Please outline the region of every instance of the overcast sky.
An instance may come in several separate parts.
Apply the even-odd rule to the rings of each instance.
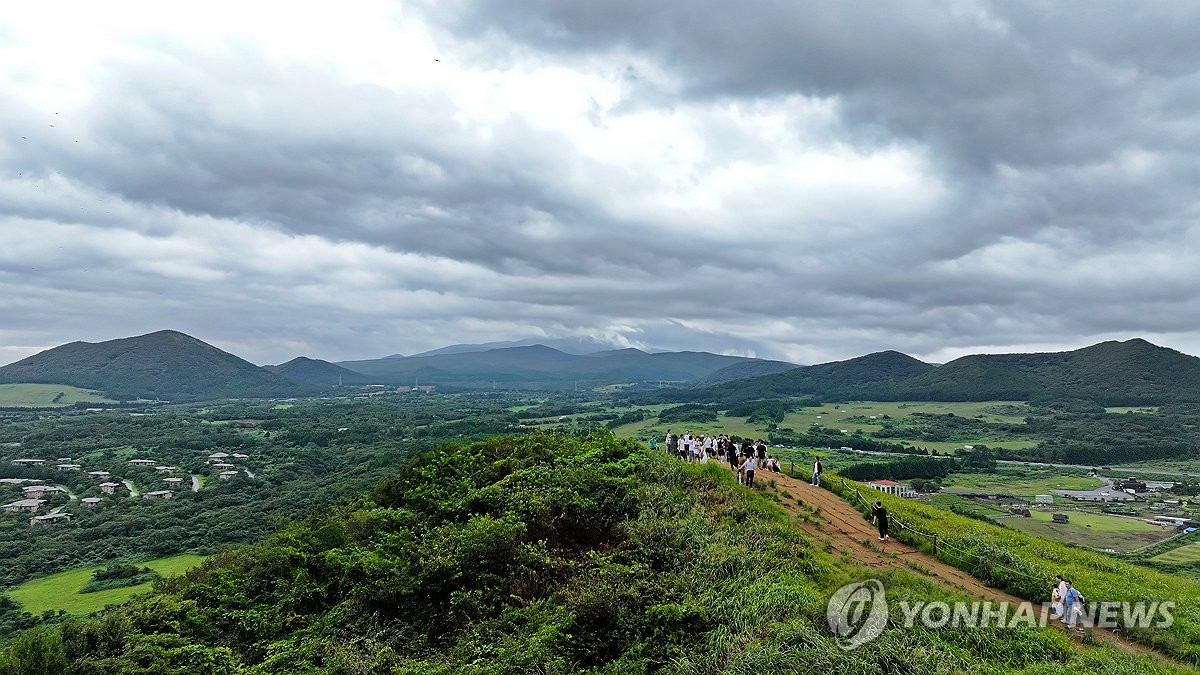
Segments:
[[[262,364],[302,355],[337,360],[416,352],[456,342],[590,335],[621,345],[736,353],[815,363],[893,348],[933,362],[977,352],[1058,350],[1138,336],[1196,355],[1200,345],[1200,4],[1133,2],[917,2],[879,3],[438,0],[423,2],[26,2],[4,8],[0,28],[0,364],[73,340],[99,341],[172,327]]]

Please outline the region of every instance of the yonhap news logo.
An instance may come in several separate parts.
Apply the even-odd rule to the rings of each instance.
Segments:
[[[962,628],[996,628],[1000,629],[1037,628],[1058,625],[1069,630],[1140,628],[1166,629],[1173,625],[1176,603],[1171,601],[1123,602],[1103,601],[1099,602],[1081,601],[1065,610],[1050,603],[973,601],[946,602],[900,601],[895,623],[896,627],[911,628],[918,625],[931,630]],[[883,585],[879,580],[869,579],[842,586],[831,596],[827,605],[827,621],[840,649],[851,650],[878,638],[889,623],[889,610]]]
[[[827,621],[837,640],[838,646],[844,650],[850,650],[875,639],[881,635],[888,620],[888,609],[885,590],[881,582],[875,579],[869,579],[864,581],[845,585],[838,589],[829,600],[827,607]]]

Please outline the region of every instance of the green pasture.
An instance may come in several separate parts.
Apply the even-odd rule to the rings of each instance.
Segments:
[[[1030,518],[1016,516],[996,519],[1006,525],[1024,533],[1049,539],[1070,545],[1077,545],[1097,549],[1112,549],[1118,551],[1132,551],[1157,542],[1176,534],[1174,530],[1149,524],[1138,518],[1077,511],[1064,511],[1069,518],[1068,524],[1053,524],[1051,512],[1033,510]]]
[[[1170,563],[1193,563],[1200,562],[1200,542],[1196,542],[1169,551],[1149,559],[1152,561]]]
[[[1052,490],[1088,490],[1104,486],[1103,481],[1081,475],[1075,475],[1064,469],[1027,469],[1001,465],[995,473],[954,473],[942,480],[944,486],[1000,493],[1029,498],[1041,494],[1053,494]]]
[[[70,614],[79,615],[92,613],[112,604],[120,604],[136,594],[150,591],[151,582],[129,587],[112,589],[83,594],[79,592],[89,581],[93,573],[103,566],[97,565],[67,571],[31,580],[8,591],[8,595],[21,605],[24,610],[37,616],[46,611],[62,610]],[[204,561],[204,556],[184,554],[134,564],[152,568],[164,576],[179,575]]]
[[[0,384],[0,407],[61,407],[73,405],[78,402],[95,403],[115,403],[97,392],[66,385],[50,384]]]

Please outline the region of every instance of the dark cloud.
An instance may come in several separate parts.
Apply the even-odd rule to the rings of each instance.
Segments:
[[[70,339],[103,339],[168,327],[186,330],[265,363],[304,354],[339,359],[418,351],[451,343],[576,334],[602,335],[615,343],[747,353],[812,362],[890,348],[933,357],[1006,346],[1078,346],[1108,337],[1161,336],[1180,348],[1200,352],[1200,274],[1190,260],[1200,243],[1196,214],[1200,24],[1191,7],[1146,4],[904,3],[886,8],[862,3],[566,3],[497,1],[408,5],[406,19],[428,21],[444,68],[426,80],[368,76],[243,40],[215,47],[165,39],[142,40],[140,58],[109,58],[97,71],[84,103],[55,110],[0,81],[0,236],[0,360]],[[399,73],[429,66],[396,59]]]

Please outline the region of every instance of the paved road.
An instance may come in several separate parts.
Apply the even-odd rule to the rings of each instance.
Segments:
[[[255,477],[255,474],[248,469],[244,468],[243,469],[243,470],[248,477],[253,478]]]
[[[136,491],[136,490],[130,480],[123,480],[121,481],[130,492],[130,496],[135,497],[140,496],[140,493]]]
[[[192,487],[193,492],[198,492],[200,488],[200,484],[199,477],[194,474],[190,474]]]

